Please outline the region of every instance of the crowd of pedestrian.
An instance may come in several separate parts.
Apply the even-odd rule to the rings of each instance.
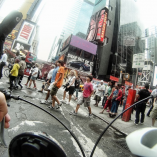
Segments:
[[[77,100],[77,105],[74,111],[70,113],[76,115],[80,106],[84,103],[84,106],[88,108],[90,117],[92,113],[90,105],[92,95],[95,101],[95,107],[99,107],[98,106],[101,100],[103,109],[99,114],[103,114],[106,109],[109,118],[113,118],[117,115],[119,106],[122,106],[122,113],[126,108],[126,104],[129,94],[129,90],[133,87],[129,86],[121,86],[121,84],[116,83],[113,81],[108,82],[107,86],[104,85],[104,81],[102,79],[99,83],[92,81],[92,76],[87,76],[84,85],[84,89],[81,95],[78,95],[80,88],[80,84],[83,82],[79,75],[77,75],[75,70],[71,70],[69,75],[68,75],[64,86],[63,99],[61,100],[57,99],[57,94],[58,90],[63,84],[65,72],[64,64],[62,60],[58,60],[56,63],[51,65],[51,70],[46,72],[47,76],[45,76],[45,80],[41,88],[42,89],[37,91],[43,93],[44,89],[47,92],[45,100],[41,100],[41,104],[47,104],[50,102],[53,104],[47,107],[53,109],[59,109],[62,104],[70,104],[73,95],[75,101]],[[23,87],[21,83],[24,75],[24,71],[26,67],[25,58],[19,56],[18,52],[17,55],[14,59],[14,63],[9,75],[10,85],[9,89],[11,90],[15,89],[19,86],[22,90]],[[39,74],[39,64],[32,62],[32,64],[26,84],[25,84],[29,90],[33,82],[33,88],[37,90],[36,81]],[[139,123],[143,124],[144,122],[146,106],[147,100],[139,104],[132,110],[136,110],[135,119],[135,124],[138,125]],[[154,126],[157,115],[157,98],[153,98],[149,100],[150,107],[151,105],[149,112],[148,110],[147,116],[152,118],[152,126]],[[136,92],[135,102],[139,101],[147,97],[151,94],[148,89],[149,89],[149,84],[146,83],[144,88]],[[4,66],[7,65],[7,55],[5,50],[0,60],[0,79],[2,76],[2,71]],[[157,85],[156,88],[152,91],[152,95],[157,94]],[[68,100],[66,103],[66,97],[67,91],[69,95]],[[49,102],[48,100],[51,95],[51,99]],[[74,96],[75,91],[77,96]],[[57,103],[55,108],[55,102]],[[141,118],[140,116],[141,113]]]

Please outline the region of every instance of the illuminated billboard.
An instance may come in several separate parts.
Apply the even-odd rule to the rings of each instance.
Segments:
[[[100,43],[103,43],[104,41],[106,31],[106,27],[108,18],[108,10],[109,9],[105,8],[103,9],[92,16],[91,19],[89,26],[87,38],[87,41],[96,41]]]

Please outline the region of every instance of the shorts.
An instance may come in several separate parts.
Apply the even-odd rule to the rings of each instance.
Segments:
[[[157,109],[153,109],[151,112],[150,116],[152,119],[156,119],[157,117]]]
[[[89,107],[90,105],[90,97],[88,98],[83,97],[83,93],[79,98],[77,104],[82,105],[84,102],[84,107]]]
[[[46,79],[45,82],[50,81],[47,83],[51,83],[51,79]]]
[[[28,78],[28,81],[30,81],[32,74],[30,74]]]
[[[70,86],[70,87],[65,89],[66,92],[69,92],[69,95],[73,95],[74,91],[75,91],[75,87],[74,86]]]
[[[31,80],[34,80],[32,81],[36,80],[36,77],[31,76]]]
[[[59,88],[54,85],[53,86],[50,92],[51,96],[53,96],[57,94]]]
[[[54,86],[54,82],[50,84],[48,88],[49,91],[50,89],[50,92],[53,86]]]
[[[99,103],[101,101],[101,97],[97,95],[95,95],[94,100],[98,101]]]

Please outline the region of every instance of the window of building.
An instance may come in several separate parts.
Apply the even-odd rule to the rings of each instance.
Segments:
[[[109,11],[112,11],[113,9],[113,7],[111,6],[109,6]]]
[[[111,20],[108,19],[107,24],[107,26],[110,26],[111,24]]]
[[[109,38],[105,37],[104,41],[104,45],[107,45],[108,41],[109,43]]]

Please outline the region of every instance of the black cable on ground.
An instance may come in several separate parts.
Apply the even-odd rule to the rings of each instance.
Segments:
[[[79,147],[82,153],[83,157],[86,157],[82,147],[75,135],[67,128],[68,127],[64,125],[59,119],[49,112],[42,108],[29,101],[26,100],[19,97],[15,98],[17,97],[11,96],[11,98],[18,100],[20,100],[28,103],[42,110],[54,118],[68,130],[71,135],[75,140]]]
[[[101,139],[104,134],[113,123],[124,113],[128,110],[135,106],[136,105],[144,101],[153,97],[152,95],[148,97],[139,101],[132,105],[128,108],[125,110],[120,114],[112,121],[110,123],[104,130],[99,137],[96,142],[92,150],[90,157],[93,157],[93,155],[97,146]]]

